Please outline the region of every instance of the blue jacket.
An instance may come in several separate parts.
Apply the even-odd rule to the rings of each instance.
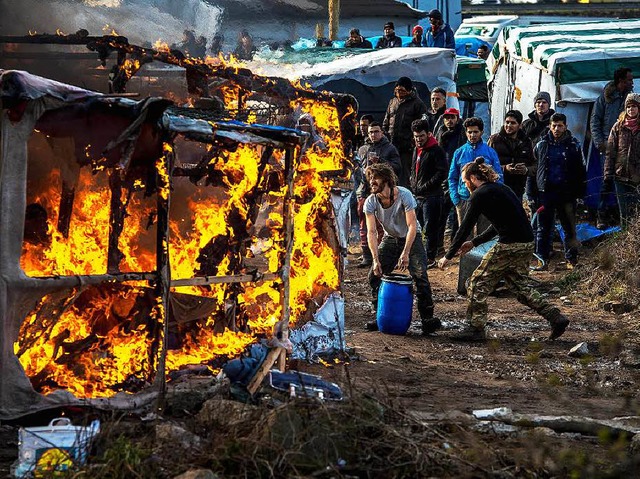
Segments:
[[[425,46],[429,47],[446,48],[455,50],[455,42],[454,33],[451,28],[448,24],[442,24],[438,30],[435,34],[432,33],[432,29],[428,29],[427,34],[425,40]]]
[[[550,132],[547,132],[537,144],[534,150],[534,154],[537,159],[538,167],[536,177],[538,191],[554,190],[551,192],[560,193],[567,198],[581,198],[585,195],[586,181],[586,171],[581,146],[578,140],[568,131],[557,141]]]
[[[499,182],[503,184],[504,178],[503,173],[498,156],[495,150],[487,145],[484,141],[480,140],[477,144],[472,144],[468,142],[456,150],[451,161],[448,178],[449,188],[449,192],[452,202],[456,206],[463,200],[469,200],[470,193],[463,182],[461,173],[463,166],[475,160],[475,158],[481,156],[485,158],[485,162],[495,170],[500,176]]]

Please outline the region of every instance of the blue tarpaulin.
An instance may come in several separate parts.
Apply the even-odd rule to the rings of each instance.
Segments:
[[[576,228],[577,240],[583,243],[593,239],[611,234],[621,230],[619,226],[612,227],[602,230],[597,228],[591,224],[587,223],[577,223]],[[565,238],[565,234],[561,225],[557,224],[556,227],[562,241],[564,242]]]

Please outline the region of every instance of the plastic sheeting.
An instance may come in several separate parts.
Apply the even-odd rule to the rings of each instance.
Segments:
[[[102,94],[44,78],[19,70],[4,70],[0,69],[0,75],[2,78],[0,82],[0,96],[22,100],[36,100],[45,96],[68,102],[81,100],[86,98],[102,96]]]
[[[378,50],[347,58],[343,58],[327,63],[314,65],[305,72],[302,80],[310,83],[313,88],[328,82],[348,78],[367,86],[378,87],[395,81],[402,76],[407,76],[415,82],[422,82],[430,87],[441,86],[449,92],[456,92],[454,77],[456,70],[455,52],[453,50],[436,48],[391,48]]]
[[[317,360],[317,357],[323,354],[330,354],[345,350],[346,346],[344,335],[344,298],[338,293],[334,293],[328,296],[324,304],[314,315],[313,319],[298,329],[291,331],[289,338],[293,344],[293,351],[290,358],[312,361]]]

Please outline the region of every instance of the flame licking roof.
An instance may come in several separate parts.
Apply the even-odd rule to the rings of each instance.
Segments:
[[[29,180],[25,196],[46,221],[47,229],[30,244],[25,240],[19,262],[28,276],[44,278],[38,283],[26,280],[39,300],[25,318],[21,308],[11,308],[6,320],[21,329],[12,348],[36,388],[43,392],[65,388],[79,397],[109,396],[120,390],[135,391],[152,381],[161,357],[169,371],[203,361],[215,367],[217,358],[236,354],[290,311],[294,321],[308,313],[308,303],[339,288],[339,250],[321,225],[331,217],[328,198],[331,181],[321,173],[344,168],[338,113],[334,107],[325,110],[308,99],[292,100],[290,107],[311,111],[326,142],[326,149],[309,148],[301,158],[291,191],[287,189],[285,177],[296,165],[292,152],[307,136],[283,127],[215,121],[202,112],[172,108],[162,101],[136,102],[84,92],[18,72],[3,72],[1,84],[5,93],[5,78],[24,86],[8,95],[18,104],[36,98],[65,98],[73,92],[73,101],[54,104],[39,120],[29,145]],[[284,278],[281,274],[286,245],[287,198],[291,199],[296,235],[291,247],[291,273]],[[1,372],[0,397],[4,405],[7,390],[19,391],[9,369]],[[163,304],[161,284],[163,254],[171,268],[165,279],[172,301]],[[283,311],[280,297],[286,282],[290,282],[291,302]],[[254,269],[245,262],[262,253],[265,262]],[[43,154],[51,167],[46,177],[38,170]],[[117,151],[117,161],[109,161],[102,154]],[[206,148],[179,138],[208,142]],[[4,207],[0,215],[16,220]],[[168,238],[149,249],[155,238]],[[86,122],[83,129],[73,121]],[[15,154],[12,162],[25,158]]]

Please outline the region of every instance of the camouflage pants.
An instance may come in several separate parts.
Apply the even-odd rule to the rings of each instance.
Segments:
[[[508,288],[514,293],[519,302],[533,309],[547,319],[553,318],[559,311],[557,307],[553,306],[534,289],[528,286],[528,279],[529,265],[533,255],[534,243],[514,243],[510,244],[496,243],[485,255],[480,264],[471,276],[467,292],[468,300],[467,318],[471,326],[484,328],[487,321],[487,298],[494,290],[500,280],[504,280]]]

